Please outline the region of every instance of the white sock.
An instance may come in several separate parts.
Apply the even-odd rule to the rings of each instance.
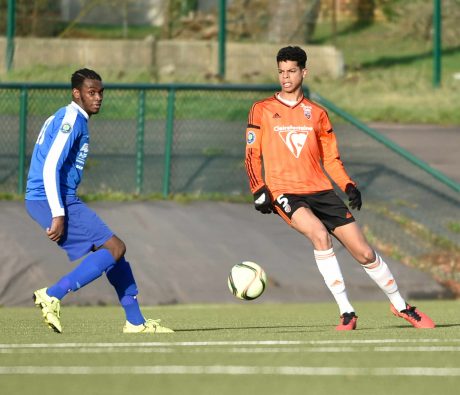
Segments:
[[[406,309],[406,302],[399,293],[397,284],[388,266],[376,252],[376,260],[369,264],[363,266],[364,269],[369,276],[382,290],[387,296],[395,308],[399,311]]]
[[[332,247],[331,249],[323,251],[314,250],[315,259],[319,270],[323,277],[325,282],[335,299],[339,307],[341,316],[343,313],[355,311],[348,299],[343,278],[340,267],[336,258],[336,257]]]

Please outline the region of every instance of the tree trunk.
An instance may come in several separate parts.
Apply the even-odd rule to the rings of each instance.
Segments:
[[[304,6],[304,1],[294,0],[274,0],[269,2],[270,18],[270,24],[268,28],[268,41],[273,43],[288,44],[290,40],[299,41],[303,41],[305,26],[301,26],[300,21],[303,14],[302,6]]]
[[[316,27],[321,7],[321,0],[314,0],[311,6],[309,11],[306,14],[305,23],[306,27],[305,36],[305,42],[308,42],[312,40]]]
[[[375,0],[358,0],[356,13],[357,15],[357,24],[362,25],[366,25],[370,24],[374,22],[375,2]]]

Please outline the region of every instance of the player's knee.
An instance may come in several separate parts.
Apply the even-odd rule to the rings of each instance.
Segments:
[[[371,263],[375,261],[376,257],[374,250],[369,246],[367,246],[362,248],[359,252],[357,259],[361,264],[367,264]]]
[[[125,255],[126,251],[126,247],[125,243],[121,240],[119,238],[119,242],[117,245],[114,253],[114,257],[117,262],[119,260]]]
[[[311,241],[315,248],[319,250],[323,250],[327,249],[331,247],[331,239],[329,234],[325,228],[321,228],[323,229],[318,229],[317,231],[313,232],[307,236]]]
[[[105,245],[105,247],[109,250],[113,257],[115,261],[118,261],[125,255],[126,251],[126,246],[124,242],[122,240],[115,236],[113,236]]]
[[[330,236],[327,230],[324,226],[306,227],[301,226],[294,221],[290,224],[293,228],[306,237],[315,245],[322,245],[329,244]]]

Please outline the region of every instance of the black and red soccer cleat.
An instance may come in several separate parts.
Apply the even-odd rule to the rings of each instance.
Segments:
[[[349,312],[351,313],[342,313],[344,314],[340,316],[340,323],[335,329],[339,331],[343,331],[354,330],[356,329],[358,316],[353,312]]]
[[[435,328],[435,324],[430,317],[418,310],[417,310],[415,306],[411,306],[406,303],[406,309],[399,312],[392,304],[390,307],[392,312],[395,316],[403,318],[410,323],[413,327],[421,329],[428,329]]]

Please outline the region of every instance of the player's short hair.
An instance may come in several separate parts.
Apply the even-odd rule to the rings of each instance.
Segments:
[[[276,59],[278,63],[282,61],[296,61],[298,65],[302,69],[306,67],[307,55],[305,51],[301,48],[297,46],[288,46],[280,49],[278,52]]]
[[[83,68],[78,70],[73,73],[71,77],[71,81],[72,89],[77,88],[77,89],[81,88],[85,79],[88,79],[102,81],[101,77],[98,73],[93,70],[87,68]]]

